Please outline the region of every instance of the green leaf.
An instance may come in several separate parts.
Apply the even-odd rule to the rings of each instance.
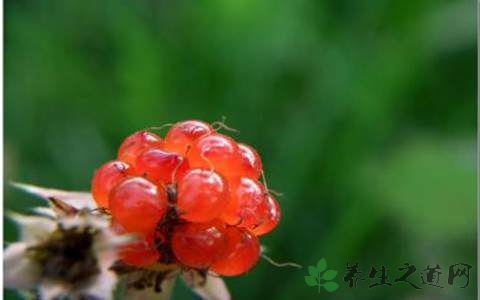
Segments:
[[[402,224],[402,228],[410,235],[431,239],[455,237],[458,232],[475,234],[475,227],[476,209],[474,200],[476,192],[475,142],[467,140],[460,140],[438,139],[426,136],[420,136],[395,149],[388,158],[366,165],[363,171],[359,173],[359,185],[370,184],[373,195],[370,199],[377,201],[369,204],[387,214],[393,213],[395,217],[391,220]],[[452,211],[452,199],[455,199],[455,212]],[[432,213],[424,213],[433,209]],[[418,226],[420,221],[423,226]]]
[[[326,261],[323,257],[317,264],[317,269],[319,273],[324,271],[326,269],[327,265]]]
[[[317,281],[315,277],[307,276],[305,276],[305,282],[310,286],[314,286],[318,285]]]
[[[323,275],[321,278],[325,280],[332,280],[338,273],[337,271],[333,270],[327,270]]]
[[[323,285],[323,286],[328,292],[332,292],[336,290],[339,286],[337,283],[330,281],[332,282],[328,282]]]
[[[319,276],[319,273],[315,267],[313,266],[308,266],[308,270],[310,275],[316,278],[320,277]]]

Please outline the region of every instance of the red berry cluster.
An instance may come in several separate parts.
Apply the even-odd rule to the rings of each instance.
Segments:
[[[121,233],[135,233],[141,238],[121,250],[121,258],[125,263],[136,266],[147,266],[157,262],[178,264],[184,267],[204,270],[208,269],[221,275],[232,276],[246,272],[254,266],[260,255],[258,236],[268,233],[278,224],[280,216],[280,205],[259,180],[262,173],[261,159],[254,149],[217,132],[211,125],[200,121],[189,120],[174,124],[163,139],[149,131],[139,131],[126,138],[119,148],[117,160],[108,162],[95,172],[92,183],[92,195],[99,206],[108,209],[111,213],[115,230]]]

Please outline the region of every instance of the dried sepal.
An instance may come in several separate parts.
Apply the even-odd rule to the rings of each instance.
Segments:
[[[113,270],[120,276],[124,291],[122,299],[129,300],[145,300],[150,299],[167,300],[171,298],[174,285],[179,273],[178,267],[175,265],[167,265],[158,263],[146,268],[134,267],[121,262],[122,261],[118,261],[110,268]]]
[[[98,208],[90,192],[73,191],[69,191],[47,188],[41,187],[34,185],[15,182],[10,183],[16,188],[31,194],[42,198],[46,200],[54,199],[70,206],[78,210],[84,209],[88,209],[92,210]]]
[[[190,270],[184,272],[182,277],[186,284],[188,286],[198,295],[203,299],[208,300],[230,300],[231,298],[230,294],[226,285],[222,278],[214,274],[206,272],[201,272],[194,270]]]
[[[37,263],[33,261],[26,255],[28,246],[24,243],[18,242],[9,245],[4,251],[4,285],[9,288],[24,290],[33,288],[41,276],[41,268]]]
[[[20,233],[20,241],[10,244],[5,251],[4,262],[7,271],[4,283],[6,287],[20,289],[37,288],[41,299],[57,299],[68,295],[77,299],[112,299],[112,292],[117,282],[117,276],[109,267],[118,259],[116,247],[126,244],[132,240],[132,236],[117,236],[111,230],[108,216],[91,214],[89,210],[80,210],[76,215],[59,216],[52,218],[48,216],[28,216],[12,213],[11,217],[17,223]]]
[[[56,222],[51,219],[40,216],[28,216],[12,212],[9,212],[8,215],[17,225],[19,232],[20,240],[28,245],[28,244],[41,243],[45,241],[49,237],[50,233],[54,230],[56,226]]]

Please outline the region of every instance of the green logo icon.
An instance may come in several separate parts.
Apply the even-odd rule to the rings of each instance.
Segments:
[[[323,257],[317,264],[317,266],[308,266],[308,269],[310,276],[305,276],[305,280],[308,286],[318,286],[318,291],[320,294],[322,286],[329,292],[333,292],[340,286],[336,282],[330,281],[335,278],[338,272],[334,270],[326,270],[327,266],[326,260]],[[322,274],[323,271],[323,276]]]

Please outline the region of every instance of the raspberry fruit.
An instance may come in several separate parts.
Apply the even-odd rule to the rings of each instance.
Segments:
[[[220,275],[229,276],[234,276],[242,274],[249,271],[254,266],[258,260],[260,255],[260,247],[258,239],[255,236],[248,232],[235,227],[228,227],[225,234],[227,242],[224,256],[212,264],[210,270]]]
[[[267,212],[259,226],[252,229],[251,230],[254,234],[258,236],[263,235],[271,231],[278,225],[281,215],[280,205],[275,198],[271,195],[267,195],[265,198],[267,208]]]
[[[146,179],[139,177],[133,177],[126,179],[113,189],[110,195],[109,206],[113,218],[129,232],[142,233],[148,234],[153,231],[157,223],[165,214],[167,206],[167,197],[166,192],[162,189],[156,188],[158,187]]]
[[[92,180],[92,194],[98,206],[108,208],[108,197],[111,190],[121,181],[128,176],[133,175],[133,171],[128,164],[121,161],[110,161],[101,166],[95,173]]]
[[[202,169],[192,169],[186,173],[182,180],[178,183],[177,194],[177,206],[181,217],[186,220],[193,222],[203,222],[211,220],[220,215],[228,203],[229,197],[227,183],[219,174],[213,171]]]
[[[216,132],[212,125],[196,120],[187,120],[174,124],[167,133],[164,140],[159,136],[147,131],[138,131],[126,138],[118,149],[117,160],[107,162],[96,171],[92,180],[92,194],[99,207],[107,208],[112,217],[112,228],[119,234],[135,234],[138,239],[120,248],[119,255],[123,262],[132,266],[150,269],[156,263],[177,264],[182,268],[191,268],[204,272],[210,270],[224,276],[235,276],[249,271],[258,261],[260,254],[260,245],[257,237],[272,231],[279,223],[281,212],[277,201],[258,180],[263,174],[262,160],[255,149]]]
[[[127,163],[135,167],[136,160],[139,155],[145,150],[149,148],[160,148],[164,145],[162,139],[158,136],[150,132],[144,131],[138,131],[126,138],[120,146],[118,152],[118,159]]]
[[[241,161],[242,159],[240,155],[238,144],[233,139],[221,134],[211,134],[198,140],[191,148],[187,155],[189,162],[192,167],[199,168],[213,169],[227,178],[238,176],[242,170]]]
[[[168,132],[165,137],[165,149],[169,151],[174,152],[180,155],[185,155],[194,142],[201,137],[208,135],[214,132],[214,129],[208,124],[200,121],[194,120],[186,120],[188,121],[179,122],[174,125]]]
[[[247,145],[243,144],[238,144],[239,151],[242,161],[242,167],[243,175],[250,178],[255,179],[259,179],[262,173],[263,169],[262,162],[257,152],[251,147]]]
[[[138,174],[143,176],[157,184],[173,183],[182,177],[189,168],[188,163],[183,157],[177,154],[163,151],[158,149],[150,149],[143,152],[136,160],[136,170]]]
[[[245,227],[251,229],[255,228],[263,223],[263,219],[267,212],[267,208],[265,200],[265,190],[262,184],[259,182],[246,177],[243,178],[232,180],[230,186],[230,203],[220,218],[230,225],[237,225],[240,227]]]
[[[204,223],[189,223],[177,226],[174,230],[171,245],[175,257],[183,264],[189,267],[203,269],[207,268],[214,262],[223,255],[227,245],[227,241],[225,238],[225,225],[221,222],[217,220]]]

